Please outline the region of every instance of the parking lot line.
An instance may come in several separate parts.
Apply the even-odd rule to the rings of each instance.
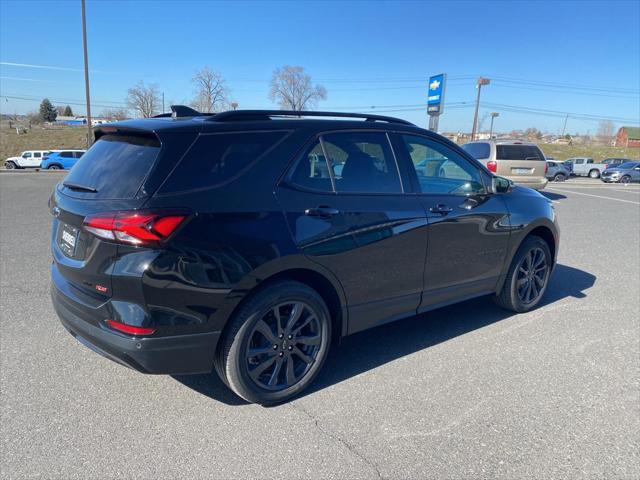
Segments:
[[[617,201],[619,202],[628,203],[636,205],[640,205],[640,202],[639,202],[611,197],[604,196],[591,194],[589,193],[581,192],[565,189],[551,188],[547,187],[547,190],[551,190],[553,191],[567,193],[571,193],[598,198]]]

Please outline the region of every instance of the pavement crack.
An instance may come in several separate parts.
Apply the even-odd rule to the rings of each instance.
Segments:
[[[339,436],[326,429],[322,426],[317,418],[301,406],[297,406],[292,403],[289,404],[292,409],[302,413],[313,421],[315,428],[324,435],[332,440],[337,442],[344,446],[350,453],[361,460],[376,472],[377,478],[381,480],[385,480],[376,464],[366,456],[360,452],[352,445]]]

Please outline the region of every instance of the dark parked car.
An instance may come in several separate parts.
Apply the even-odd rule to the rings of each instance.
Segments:
[[[628,184],[634,182],[640,182],[640,161],[629,161],[615,167],[609,167],[602,173],[601,180],[606,183],[617,183]]]
[[[539,193],[495,176],[454,143],[400,119],[370,115],[319,112],[235,111],[206,116],[185,107],[173,107],[174,116],[128,121],[95,127],[95,143],[51,194],[52,230],[52,301],[64,325],[79,341],[112,360],[146,373],[182,374],[208,372],[215,368],[225,383],[245,400],[267,404],[288,400],[310,384],[320,369],[334,340],[381,324],[482,295],[492,295],[503,308],[522,313],[540,305],[556,260],[559,235],[552,203]]]

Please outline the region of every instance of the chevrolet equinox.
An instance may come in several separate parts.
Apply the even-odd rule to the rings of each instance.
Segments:
[[[55,188],[48,204],[53,218],[51,241],[53,260],[51,271],[53,304],[65,328],[83,344],[106,357],[144,373],[183,374],[217,371],[224,383],[245,400],[265,404],[283,402],[302,392],[315,378],[327,356],[331,344],[346,336],[381,324],[482,295],[492,295],[501,307],[523,313],[540,305],[556,261],[559,234],[552,202],[535,191],[494,175],[468,153],[441,136],[395,118],[374,115],[291,111],[233,111],[208,115],[175,105],[172,114],[97,126],[94,144]]]

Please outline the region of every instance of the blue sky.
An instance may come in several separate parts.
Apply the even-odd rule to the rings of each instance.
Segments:
[[[564,112],[611,117],[616,125],[640,123],[640,1],[526,2],[332,2],[201,2],[157,1],[87,1],[87,22],[93,111],[98,114],[107,105],[123,105],[127,89],[139,80],[158,84],[168,102],[187,103],[193,97],[192,74],[206,64],[224,76],[240,108],[275,108],[268,98],[269,81],[274,68],[285,64],[300,65],[328,90],[328,98],[319,108],[359,111],[375,109],[427,126],[426,97],[428,75],[445,72],[450,76],[446,96],[448,106],[440,121],[440,130],[470,130],[476,91],[473,84],[479,74],[491,78],[493,83],[482,90],[481,118],[493,110],[501,112],[495,126],[501,132],[533,126],[556,134],[562,129]],[[11,98],[52,98],[56,104],[84,101],[80,1],[0,1],[0,108],[3,113],[23,113],[35,109],[40,101]],[[596,132],[599,118],[583,119],[569,115],[567,132]],[[77,113],[84,113],[82,105],[71,105]],[[537,110],[523,112],[521,107]]]

